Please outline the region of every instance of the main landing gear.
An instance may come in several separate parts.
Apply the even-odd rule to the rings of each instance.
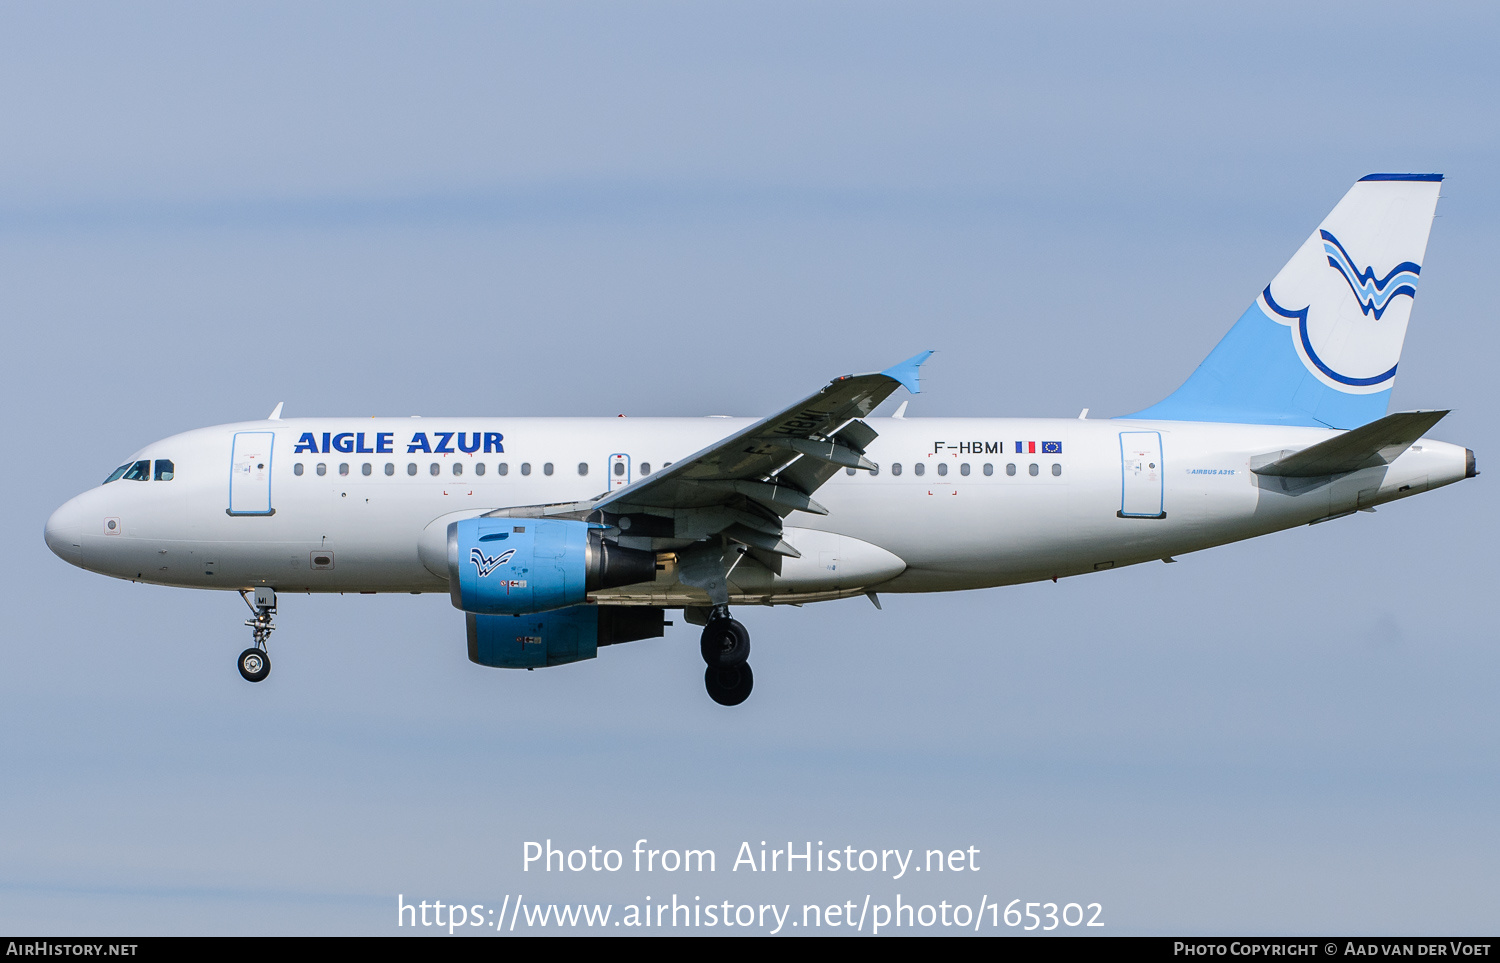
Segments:
[[[254,645],[240,654],[238,661],[239,672],[247,682],[262,682],[270,673],[270,662],[266,649],[266,643],[275,626],[272,617],[276,610],[276,595],[272,588],[255,588],[253,604],[246,590],[239,593],[253,613],[253,618],[243,623],[252,629]]]
[[[730,617],[727,606],[718,606],[713,609],[702,634],[700,648],[706,665],[705,686],[709,695],[716,703],[726,706],[738,705],[747,699],[753,687],[753,674],[747,661],[750,649],[750,635],[742,624]]]

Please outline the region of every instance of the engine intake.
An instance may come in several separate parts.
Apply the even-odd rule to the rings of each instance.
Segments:
[[[623,548],[605,537],[602,529],[577,520],[481,517],[457,521],[448,525],[447,546],[450,592],[454,606],[470,613],[489,615],[519,615],[553,610],[583,603],[587,592],[654,580],[656,573],[654,552]]]

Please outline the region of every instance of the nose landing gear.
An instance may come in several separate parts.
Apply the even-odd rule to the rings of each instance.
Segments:
[[[747,661],[750,649],[750,638],[745,626],[730,617],[728,606],[716,606],[711,612],[700,641],[700,651],[706,664],[705,687],[711,699],[720,705],[729,706],[739,705],[747,699],[753,686],[753,674]]]
[[[254,616],[243,624],[252,629],[254,645],[240,654],[238,661],[239,672],[247,682],[262,682],[269,675],[270,663],[265,644],[275,627],[272,617],[276,610],[276,595],[272,588],[255,588],[253,604],[245,590],[239,592]]]

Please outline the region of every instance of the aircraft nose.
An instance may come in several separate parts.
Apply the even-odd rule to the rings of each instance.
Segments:
[[[45,539],[49,548],[62,559],[74,565],[82,566],[80,511],[75,499],[60,507],[49,517],[45,527]]]

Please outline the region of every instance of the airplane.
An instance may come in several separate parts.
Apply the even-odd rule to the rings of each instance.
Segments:
[[[664,636],[671,610],[698,627],[708,695],[720,705],[740,705],[751,693],[750,635],[730,607],[805,603],[859,596],[976,589],[1081,575],[1156,560],[1366,510],[1478,475],[1472,450],[1424,437],[1447,410],[1387,411],[1442,179],[1439,174],[1373,174],[1357,181],[1186,381],[1155,406],[1112,418],[905,418],[905,402],[888,418],[871,413],[899,388],[917,394],[928,351],[880,372],[841,377],[766,418],[283,418],[280,403],[267,419],[192,430],[148,445],[47,519],[44,538],[53,552],[76,567],[135,582],[240,592],[251,612],[252,645],[239,657],[239,672],[250,683],[266,680],[278,593],[447,593],[465,618],[469,659],[481,666],[535,669],[594,659],[602,646]]]

